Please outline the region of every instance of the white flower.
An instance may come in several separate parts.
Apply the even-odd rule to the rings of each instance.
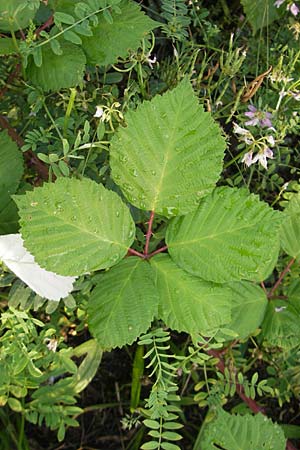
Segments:
[[[241,162],[244,162],[245,163],[247,167],[251,166],[252,163],[253,165],[252,156],[253,158],[253,153],[254,152],[250,151],[246,153],[245,154]]]
[[[47,348],[51,351],[56,352],[58,343],[58,340],[57,340],[53,338],[52,339],[46,338],[45,341]]]
[[[261,152],[258,152],[254,157],[252,160],[252,164],[254,164],[258,161],[267,171],[267,158],[272,159],[273,159],[273,153],[271,149],[267,147]]]
[[[153,63],[154,65],[157,61],[157,59],[155,55],[152,59],[151,56],[152,55],[148,54],[146,60],[151,69],[153,69]]]
[[[275,145],[275,141],[273,136],[271,135],[267,136],[266,138],[271,147],[274,147]]]
[[[103,110],[100,106],[96,106],[96,111],[93,117],[100,118],[102,117],[104,112]]]
[[[239,126],[238,124],[234,123],[233,122],[234,128],[233,130],[235,134],[238,134],[242,136],[240,139],[246,143],[247,145],[251,145],[253,143],[254,139],[252,135],[249,130],[246,129]]]
[[[58,301],[62,298],[66,297],[72,291],[74,282],[76,277],[58,275],[58,274],[48,271],[42,268],[34,261],[34,257],[26,250],[23,244],[23,240],[20,234],[10,234],[6,235],[0,236],[0,260],[25,283],[34,291],[39,295],[50,300]]]
[[[234,123],[233,122],[234,128],[233,130],[235,134],[239,134],[245,136],[245,135],[249,135],[250,134],[249,130],[246,129],[239,126],[238,124]]]

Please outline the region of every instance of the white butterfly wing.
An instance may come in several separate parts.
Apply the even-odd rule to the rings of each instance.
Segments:
[[[42,268],[34,261],[34,257],[26,250],[23,244],[23,240],[20,234],[12,234],[0,236],[0,258],[11,271],[13,272],[34,291],[39,295],[48,299],[57,301],[67,296],[72,291],[74,282],[77,277],[66,276],[62,276],[46,270]]]

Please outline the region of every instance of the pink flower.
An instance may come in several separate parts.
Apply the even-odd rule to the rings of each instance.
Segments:
[[[258,111],[257,108],[253,105],[249,105],[248,107],[249,111],[245,112],[245,116],[250,118],[251,120],[245,122],[245,125],[250,125],[255,126],[257,125],[261,127],[266,127],[270,128],[272,127],[272,123],[270,119],[271,119],[272,115],[271,113],[263,111]]]
[[[298,14],[300,10],[298,6],[294,3],[290,6],[289,5],[289,9],[292,14],[296,17]]]

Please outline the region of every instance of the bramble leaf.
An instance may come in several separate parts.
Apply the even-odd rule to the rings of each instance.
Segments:
[[[184,217],[175,218],[170,223],[167,230],[166,239],[170,254],[175,263],[192,274],[207,280],[222,283],[229,281],[246,279],[256,281],[260,281],[268,276],[273,268],[270,263],[275,263],[273,247],[279,253],[279,228],[281,221],[281,214],[269,207],[266,203],[259,201],[258,197],[242,189],[236,189],[225,187],[219,187],[211,195],[202,201],[198,209]]]
[[[174,330],[187,332],[191,334],[196,333],[204,334],[229,322],[231,318],[231,290],[224,286],[211,283],[200,279],[189,274],[177,266],[168,255],[158,255],[150,259],[150,263],[154,270],[156,275],[156,284],[159,295],[159,310],[158,314],[159,318],[163,320],[167,326]]]
[[[63,54],[58,54],[53,52],[50,47],[50,43],[41,47],[42,58],[43,64],[39,67],[36,66],[32,58],[30,58],[26,72],[32,83],[40,87],[45,91],[52,91],[59,90],[63,88],[73,87],[79,84],[82,80],[85,68],[86,59],[84,53],[80,47],[70,42],[60,41],[60,50]]]
[[[109,23],[103,15],[98,15],[98,25],[92,28],[93,36],[90,37],[82,36],[83,48],[87,56],[87,60],[89,64],[105,65],[112,64],[117,62],[118,57],[126,57],[129,50],[137,50],[143,37],[150,31],[159,25],[159,24],[151,19],[142,12],[139,5],[132,1],[123,0],[118,6],[121,9],[119,14],[112,10],[111,15],[113,22]]]
[[[202,436],[200,440],[200,445],[199,450],[214,450],[221,447],[224,450],[252,450],[256,449],[273,450],[284,450],[286,441],[283,431],[279,425],[275,424],[269,419],[260,413],[254,416],[250,414],[238,415],[232,415],[218,408],[216,418],[208,423],[204,428]]]
[[[0,133],[0,234],[4,234],[13,232],[17,230],[17,223],[18,219],[17,210],[11,199],[11,195],[15,193],[18,187],[21,178],[23,174],[23,158],[21,152],[9,136],[5,130]]]
[[[12,38],[5,37],[1,37],[3,38],[0,38],[0,55],[6,55],[13,54],[17,52]]]
[[[250,0],[241,0],[247,19],[250,23],[253,29],[253,35],[259,30],[264,27],[270,24],[275,20],[279,18],[278,10],[274,4],[274,0],[258,0],[254,1]]]
[[[273,346],[280,347],[286,349],[290,349],[299,344],[300,336],[299,321],[300,323],[300,312],[294,304],[285,300],[273,300],[269,301],[265,317],[262,326],[262,334],[266,342]]]
[[[239,339],[243,339],[247,337],[259,327],[264,317],[268,302],[263,290],[259,287],[249,282],[234,282],[227,285],[231,292],[232,314],[232,318],[231,322],[226,324],[226,330],[230,329],[236,333]]]
[[[2,204],[2,196],[6,194],[10,195],[15,193],[19,184],[21,178],[23,174],[23,159],[21,151],[18,148],[15,142],[9,136],[5,130],[0,133],[0,198]]]
[[[0,0],[0,31],[10,32],[11,31],[16,31],[27,27],[32,19],[33,19],[37,10],[39,6],[39,2],[30,0]]]
[[[195,209],[198,205],[200,199],[212,191],[217,181],[221,171],[225,142],[221,135],[219,127],[199,103],[188,80],[184,79],[175,89],[142,104],[134,111],[129,111],[126,115],[127,128],[120,128],[112,141],[111,150],[111,160],[112,176],[115,182],[119,185],[130,202],[142,210],[151,210],[168,217],[174,215],[185,214]]]
[[[153,281],[153,272],[148,262],[136,257],[128,257],[119,264],[102,275],[98,284],[92,294],[88,304],[89,326],[92,333],[103,349],[118,347],[134,342],[139,335],[146,332],[157,312],[158,300],[158,294]]]
[[[23,196],[15,196],[15,200],[19,208],[21,231],[26,247],[34,256],[36,261],[41,267],[62,275],[79,275],[94,270],[108,268],[118,263],[125,255],[134,238],[135,230],[134,223],[129,211],[118,195],[89,179],[79,180],[62,178],[53,183],[48,183],[41,187],[37,188]]]
[[[286,208],[283,213],[284,219],[281,228],[281,243],[282,247],[287,254],[297,259],[300,255],[300,193],[293,195]]]

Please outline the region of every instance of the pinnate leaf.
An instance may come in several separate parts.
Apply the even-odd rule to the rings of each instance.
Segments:
[[[110,267],[118,263],[125,255],[134,238],[134,223],[129,211],[117,194],[88,179],[81,180],[62,178],[53,183],[47,183],[42,187],[37,188],[23,196],[16,196],[15,199],[19,209],[22,236],[25,242],[25,246],[34,256],[40,266],[62,275],[79,275],[94,270]]]
[[[163,320],[167,326],[174,330],[187,332],[191,334],[196,333],[200,333],[204,334],[209,331],[217,328],[231,320],[231,291],[225,286],[213,284],[191,275],[178,267],[171,259],[168,255],[158,255],[150,259],[151,265],[155,271],[156,279],[156,284],[159,294],[159,318]]]
[[[88,306],[88,313],[89,317],[88,321],[91,332],[98,341],[101,347],[107,349],[133,343],[139,335],[146,332],[157,312],[158,296],[153,280],[153,272],[148,262],[136,257],[130,257],[125,259],[119,264],[105,273],[104,273],[92,294]]]
[[[139,208],[145,210],[151,210],[168,217],[175,215],[188,213],[197,207],[201,198],[211,192],[215,186],[221,171],[225,142],[221,135],[219,127],[199,103],[188,80],[184,79],[175,89],[142,104],[134,111],[129,111],[126,116],[127,127],[120,129],[112,141],[111,152],[111,163],[113,180],[119,185],[130,202]]]
[[[256,281],[260,281],[269,275],[272,269],[270,262],[275,260],[272,248],[279,250],[279,229],[281,221],[281,212],[275,211],[253,194],[249,195],[248,191],[244,189],[234,189],[226,187],[216,188],[212,194],[202,201],[198,209],[186,216],[173,219],[167,229],[166,239],[171,257],[178,265],[190,273],[210,281],[223,283],[229,281],[246,279]]]

